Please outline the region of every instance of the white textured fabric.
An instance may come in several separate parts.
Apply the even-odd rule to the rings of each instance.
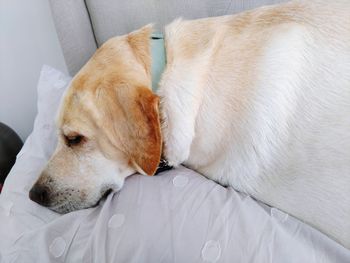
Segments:
[[[17,161],[6,182],[0,198],[0,262],[72,262],[76,263],[103,262],[281,262],[306,262],[310,263],[331,262],[350,262],[350,252],[319,232],[278,210],[258,203],[250,197],[237,193],[231,188],[225,188],[184,167],[169,171],[153,177],[134,175],[127,180],[123,189],[118,193],[111,194],[97,207],[74,212],[64,215],[57,214],[29,200],[28,192],[53,150],[56,142],[54,123],[54,117],[61,96],[70,79],[46,66],[41,73],[38,89],[39,94],[38,113],[33,131],[18,156]]]

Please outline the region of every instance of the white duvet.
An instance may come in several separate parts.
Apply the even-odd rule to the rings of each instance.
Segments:
[[[271,262],[319,263],[324,262],[350,262],[350,252],[313,228],[278,210],[259,203],[248,196],[243,195],[230,188],[225,188],[184,167],[169,171],[153,177],[134,175],[127,180],[123,189],[118,193],[111,194],[96,207],[61,215],[55,213],[29,200],[27,193],[55,147],[56,137],[54,118],[61,97],[69,79],[59,72],[49,67],[43,67],[38,88],[38,115],[35,121],[34,129],[17,157],[17,161],[6,181],[3,192],[0,196],[0,262],[98,262],[256,262],[260,263]]]

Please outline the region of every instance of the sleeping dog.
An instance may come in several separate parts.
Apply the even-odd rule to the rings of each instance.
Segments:
[[[150,36],[153,27],[148,26],[124,36],[112,38],[100,48],[74,78],[62,102],[58,119],[59,137],[57,148],[38,180],[30,191],[30,199],[61,213],[93,206],[109,191],[119,191],[126,177],[136,172],[147,175],[154,175],[162,155],[175,167],[182,163],[223,185],[232,187],[291,214],[317,228],[346,247],[350,248],[350,15],[350,3],[346,1],[316,1],[294,1],[281,5],[265,7],[235,15],[187,21],[178,19],[165,28],[165,42],[167,65],[161,79],[158,96],[151,91],[151,73]]]

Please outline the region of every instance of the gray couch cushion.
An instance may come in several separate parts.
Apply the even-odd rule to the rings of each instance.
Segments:
[[[86,0],[86,2],[91,18],[93,28],[98,46],[113,36],[125,34],[149,23],[155,23],[156,28],[159,30],[174,19],[180,17],[191,19],[232,14],[266,4],[272,4],[282,2],[286,2],[286,0],[205,0],[179,0],[175,1],[167,0],[131,0],[127,1],[121,0],[106,0],[102,1],[90,0]]]
[[[69,73],[73,75],[83,66],[95,51],[97,47],[93,32],[91,26],[90,19],[85,4],[84,0],[50,0],[51,8],[56,28],[63,52]]]
[[[50,0],[55,23],[70,75],[73,75],[82,67],[91,56],[97,47],[111,37],[127,33],[149,23],[155,23],[158,30],[179,16],[188,19],[192,19],[213,16],[218,16],[236,13],[245,10],[268,4],[273,4],[281,2],[286,2],[288,0],[141,0],[103,0],[99,1],[95,0]]]

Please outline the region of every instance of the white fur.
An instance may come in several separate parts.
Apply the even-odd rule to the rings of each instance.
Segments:
[[[242,80],[244,73],[239,71],[240,63],[235,47],[235,39],[225,38],[213,39],[210,45],[189,59],[176,56],[180,48],[179,41],[190,38],[198,22],[178,20],[166,28],[166,39],[170,62],[162,78],[159,94],[162,100],[161,109],[164,120],[163,134],[165,145],[164,154],[172,165],[183,163],[224,185],[229,185],[240,191],[245,192],[271,205],[279,208],[307,222],[350,249],[350,19],[350,2],[340,1],[328,5],[326,1],[311,1],[306,7],[302,23],[283,23],[275,27],[267,37],[267,41],[261,42],[262,47],[259,55],[250,63],[253,79]],[[217,23],[224,24],[229,18],[217,18]],[[242,83],[247,87],[242,91],[238,91]],[[219,50],[212,49],[221,41]],[[236,44],[249,43],[249,39]],[[212,21],[208,19],[208,31]]]

